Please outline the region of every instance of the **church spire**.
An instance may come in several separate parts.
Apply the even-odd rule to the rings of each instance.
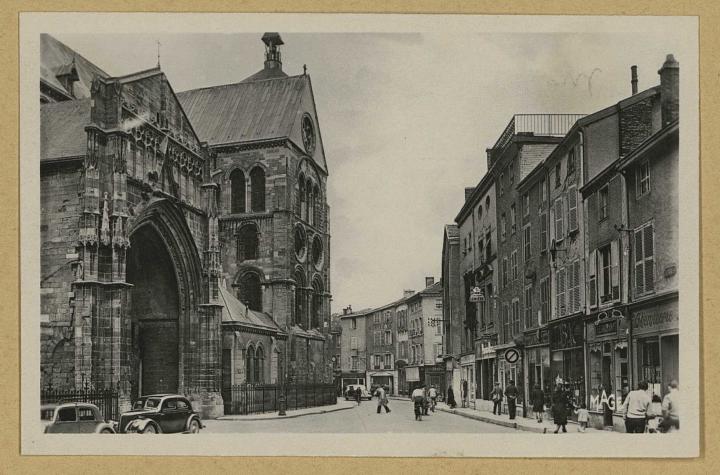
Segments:
[[[266,46],[265,49],[265,60],[264,65],[266,70],[271,70],[276,69],[282,71],[281,53],[279,49],[279,46],[284,44],[278,32],[266,32],[261,39]]]

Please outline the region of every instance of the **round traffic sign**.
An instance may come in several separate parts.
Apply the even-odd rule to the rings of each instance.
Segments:
[[[520,355],[517,349],[513,348],[508,348],[504,353],[504,357],[507,362],[512,364],[517,362],[519,360],[520,356]]]

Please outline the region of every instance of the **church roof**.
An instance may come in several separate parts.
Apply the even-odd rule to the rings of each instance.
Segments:
[[[57,78],[58,75],[66,74],[70,71],[74,59],[79,80],[75,85],[75,97],[80,98],[90,97],[90,88],[95,75],[108,77],[107,73],[69,47],[48,34],[40,34],[41,44],[40,48],[41,60],[41,81],[65,94],[71,95]]]
[[[219,293],[223,304],[222,313],[222,323],[235,323],[242,326],[283,333],[282,329],[278,326],[270,316],[264,313],[249,309],[246,305],[241,302],[223,285],[219,285]]]
[[[278,68],[263,68],[263,69],[243,80],[242,83],[255,81],[267,79],[280,79],[289,77],[282,69]]]
[[[297,118],[297,113],[301,105],[304,90],[309,83],[305,75],[259,80],[250,80],[252,76],[243,82],[186,91],[176,94],[201,139],[211,146],[216,145],[290,137],[292,128]]]
[[[87,149],[85,127],[90,123],[91,105],[91,99],[84,99],[45,104],[41,104],[41,137],[40,150],[41,160],[47,160],[72,157],[84,156]]]

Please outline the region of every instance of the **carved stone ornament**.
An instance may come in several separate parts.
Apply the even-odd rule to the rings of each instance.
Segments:
[[[109,246],[111,242],[110,230],[109,213],[108,193],[104,192],[103,197],[103,206],[101,226],[100,233],[100,238],[103,245]]]

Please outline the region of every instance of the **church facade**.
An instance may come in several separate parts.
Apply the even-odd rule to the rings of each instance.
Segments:
[[[232,386],[240,383],[332,382],[331,350],[326,343],[330,311],[330,244],[327,196],[327,169],[309,75],[289,76],[282,71],[280,48],[283,43],[277,32],[263,35],[266,60],[262,71],[237,83],[176,93],[160,67],[114,78],[50,36],[42,35],[41,114],[41,384],[43,388],[118,387],[123,405],[141,394],[172,392],[187,394],[207,417],[222,414]]]

